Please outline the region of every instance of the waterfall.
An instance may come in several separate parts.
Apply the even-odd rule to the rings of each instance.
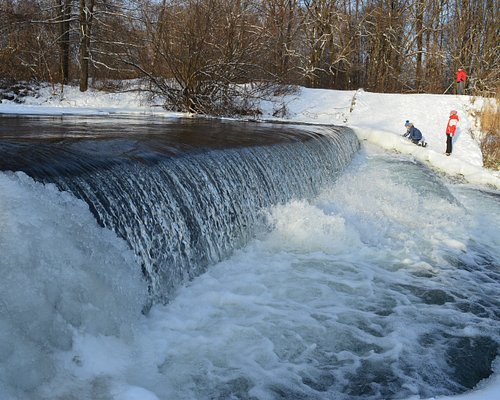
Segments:
[[[63,151],[52,144],[49,152],[38,146],[36,159],[44,158],[46,162],[29,163],[24,170],[35,179],[56,184],[62,190],[70,192],[87,203],[101,226],[111,229],[126,240],[135,253],[149,282],[151,301],[164,302],[170,299],[173,291],[181,284],[201,274],[208,265],[218,262],[249,241],[259,225],[259,212],[269,206],[315,196],[324,185],[332,182],[349,162],[360,145],[351,129],[328,127],[306,128],[298,134],[296,127],[289,130],[294,133],[285,140],[273,140],[277,142],[225,148],[198,148],[194,151],[172,151],[172,145],[164,148],[156,146],[154,152],[137,151],[132,155],[115,157],[113,141],[64,146]],[[90,158],[89,146],[94,150]]]

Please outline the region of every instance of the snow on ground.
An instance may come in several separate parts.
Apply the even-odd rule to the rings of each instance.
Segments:
[[[0,107],[0,114],[50,115],[82,115],[103,116],[115,114],[127,114],[168,116],[179,117],[186,115],[181,113],[165,112],[158,103],[151,104],[144,92],[132,91],[126,91],[117,93],[92,90],[83,93],[79,91],[79,87],[65,86],[61,91],[61,86],[44,86],[39,91],[37,97],[24,97],[24,103],[19,104],[12,101],[2,100]]]
[[[366,140],[387,149],[413,155],[417,159],[447,174],[461,177],[470,182],[500,188],[500,173],[482,168],[482,156],[479,144],[473,137],[481,137],[476,127],[476,122],[468,111],[481,109],[483,101],[467,96],[423,94],[390,94],[370,93],[362,90],[354,91],[339,91],[302,88],[299,94],[286,98],[283,102],[288,111],[287,120],[304,123],[346,125],[354,129],[360,140]],[[453,154],[449,157],[444,154],[446,146],[445,131],[450,110],[457,110],[460,120],[453,142]],[[422,133],[429,145],[425,148],[418,147],[401,136],[405,131],[404,122],[409,119]],[[272,113],[277,107],[268,102],[263,105],[264,117],[273,120]]]

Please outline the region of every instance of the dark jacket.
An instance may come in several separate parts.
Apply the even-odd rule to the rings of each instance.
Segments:
[[[409,139],[418,141],[422,139],[422,135],[421,131],[413,126],[411,126],[407,131],[407,133],[405,134]]]

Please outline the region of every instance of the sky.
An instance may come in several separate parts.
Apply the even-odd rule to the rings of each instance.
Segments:
[[[471,113],[480,109],[484,100],[467,96],[419,94],[381,94],[359,91],[341,91],[300,88],[297,92],[286,97],[261,102],[262,114],[259,118],[265,121],[286,121],[297,123],[350,126],[361,141],[369,142],[385,149],[409,155],[444,173],[461,178],[468,182],[500,189],[500,173],[483,168],[479,140],[481,134]],[[53,95],[51,87],[44,87],[37,98],[27,98],[23,105],[4,100],[0,105],[0,114],[39,115],[112,115],[121,114],[152,115],[168,118],[191,117],[186,114],[166,112],[161,107],[148,105],[144,98],[135,93],[102,93],[91,90],[81,94],[77,88],[66,87],[63,94]],[[481,383],[472,393],[454,396],[440,396],[428,400],[498,400],[500,396],[500,373]],[[450,110],[457,110],[460,121],[454,141],[452,155],[448,157],[444,154],[446,143],[445,130]],[[405,131],[404,123],[408,119],[422,131],[428,146],[424,148],[414,145],[402,136]],[[273,117],[274,111],[283,107],[287,110],[283,118]],[[144,394],[131,392],[129,399],[141,398]]]

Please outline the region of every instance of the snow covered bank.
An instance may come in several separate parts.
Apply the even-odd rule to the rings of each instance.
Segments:
[[[77,87],[65,86],[63,90],[58,86],[52,87],[47,85],[39,88],[36,96],[27,96],[22,99],[24,103],[20,104],[13,101],[3,100],[0,104],[0,114],[49,115],[77,115],[96,116],[117,115],[121,114],[152,115],[174,117],[185,116],[181,113],[165,112],[159,103],[151,103],[145,92],[135,91],[133,86],[127,91],[117,93],[93,90],[82,93]]]
[[[482,104],[481,98],[472,104],[470,96],[419,94],[381,94],[362,91],[335,91],[303,88],[298,96],[286,98],[283,102],[288,111],[287,119],[295,122],[325,124],[347,125],[353,128],[360,139],[368,141],[386,149],[412,155],[417,159],[447,174],[460,177],[468,182],[500,188],[500,174],[483,168],[480,146],[475,137],[481,137],[476,127],[476,122],[467,110],[472,109],[480,109]],[[448,157],[444,154],[446,146],[445,130],[449,115],[449,110],[457,109],[460,120],[454,140],[452,156]],[[428,144],[425,149],[414,145],[401,136],[405,131],[404,124],[406,120],[412,121],[422,132]],[[276,106],[269,102],[264,104],[264,118],[274,119],[272,113]]]
[[[483,168],[481,150],[477,139],[480,135],[474,119],[467,110],[481,109],[482,100],[478,99],[473,104],[470,96],[419,94],[381,94],[362,91],[342,91],[302,88],[296,94],[261,102],[262,120],[281,121],[312,124],[341,125],[352,127],[360,139],[373,143],[386,149],[408,154],[442,172],[465,180],[471,183],[491,186],[500,190],[500,173]],[[149,103],[144,93],[136,92],[110,93],[90,90],[84,93],[79,92],[78,88],[66,86],[63,93],[54,93],[53,88],[47,87],[41,89],[37,98],[27,97],[23,105],[4,100],[0,105],[0,113],[40,115],[117,115],[122,114],[153,115],[161,117],[186,117],[190,115],[164,111],[159,105]],[[444,155],[446,138],[444,132],[451,109],[457,109],[460,120],[454,140],[453,153],[450,157]],[[401,136],[405,131],[404,124],[405,120],[410,120],[421,130],[428,144],[425,149],[415,146]],[[284,115],[281,119],[272,115]]]

